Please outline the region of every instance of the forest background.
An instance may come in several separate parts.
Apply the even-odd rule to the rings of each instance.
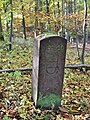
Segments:
[[[0,3],[0,70],[20,68],[22,67],[25,68],[25,67],[30,68],[32,65],[32,57],[33,39],[37,36],[42,34],[46,36],[51,34],[58,35],[67,39],[68,41],[68,47],[67,51],[66,64],[86,64],[90,65],[90,8],[90,1],[88,0],[31,0],[1,0]],[[7,120],[18,119],[16,120],[23,119],[39,119],[39,118],[47,120],[50,119],[63,119],[68,118],[72,120],[82,119],[89,117],[90,109],[89,89],[90,83],[90,72],[84,69],[83,71],[77,71],[69,70],[65,69],[65,82],[63,92],[63,107],[60,107],[57,112],[53,111],[42,111],[35,108],[33,103],[31,100],[31,72],[29,71],[24,72],[18,71],[7,73],[6,72],[0,73],[0,111],[0,119]]]

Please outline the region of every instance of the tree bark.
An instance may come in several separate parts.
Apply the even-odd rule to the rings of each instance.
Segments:
[[[83,31],[83,45],[81,59],[81,63],[84,64],[84,56],[85,52],[86,40],[86,35],[87,23],[87,19],[86,21],[87,17],[87,0],[84,0],[84,18]]]
[[[79,43],[79,37],[77,33],[75,34],[77,34],[76,37],[76,44],[77,54],[78,58],[80,58],[80,54],[78,45]]]
[[[25,20],[24,16],[23,11],[24,6],[22,4],[21,8],[22,14],[22,20],[23,32],[23,38],[26,39],[26,29],[25,24]],[[24,1],[20,0],[21,3]]]
[[[11,9],[11,13],[9,14],[11,14],[10,19],[10,39],[9,50],[11,51],[12,50],[12,46],[13,34],[13,18],[12,5],[12,0],[10,0]]]
[[[35,0],[35,27],[34,36],[35,38],[38,34],[38,29],[37,31],[38,25],[38,15],[37,17],[38,9],[38,0]]]
[[[62,0],[62,31],[61,35],[63,38],[64,31],[64,27],[63,23],[64,19],[63,17],[64,15],[64,6],[63,8],[64,4],[64,0]]]
[[[43,34],[44,29],[44,25],[43,21],[40,21],[40,33]],[[43,9],[43,5],[42,0],[39,0],[39,10],[41,13]]]
[[[50,24],[49,11],[49,0],[46,0],[46,11],[48,18],[48,28],[47,26],[49,32],[51,29]]]
[[[24,15],[22,15],[22,19],[23,31],[23,38],[26,39],[26,31],[25,24],[25,20]]]
[[[76,16],[74,19],[75,32],[76,40],[76,44],[77,54],[78,58],[80,58],[79,47],[78,48],[79,41],[78,32],[77,34],[76,25]],[[74,0],[74,14],[76,14],[76,0]]]
[[[58,0],[57,4],[58,10],[58,18],[60,19],[60,4],[59,0]],[[60,21],[59,19],[58,22],[58,32],[60,29]]]
[[[0,40],[4,40],[4,37],[2,33],[3,33],[2,25],[1,18],[1,14],[0,17]]]
[[[5,26],[7,33],[9,33],[9,24],[6,17],[8,16],[6,15],[8,10],[8,2],[4,3],[3,2],[3,7],[5,14],[5,23],[6,21]]]

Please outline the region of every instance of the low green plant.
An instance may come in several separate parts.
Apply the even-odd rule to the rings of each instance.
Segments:
[[[8,116],[6,114],[3,118],[3,120],[10,120]]]
[[[61,102],[60,96],[52,93],[45,96],[43,96],[40,92],[39,96],[38,103],[37,102],[38,106],[45,107],[52,108],[52,109],[59,106]]]

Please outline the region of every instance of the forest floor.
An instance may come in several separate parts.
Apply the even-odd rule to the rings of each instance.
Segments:
[[[34,104],[31,99],[31,95],[32,91],[31,87],[32,81],[32,76],[31,78],[32,73],[29,71],[22,71],[24,72],[19,71],[8,73],[6,72],[0,73],[0,120],[68,120],[84,120],[89,117],[90,113],[90,69],[86,72],[81,71],[79,70],[75,70],[65,69],[64,79],[63,90],[61,106],[58,107],[58,110],[42,110],[39,108],[35,108]],[[30,45],[25,43],[26,44],[20,44],[23,42],[19,41],[22,42],[17,44],[16,43],[13,45],[13,49],[9,52],[6,48],[0,49],[0,69],[4,69],[19,68],[23,67],[24,68],[28,68],[32,67],[32,50],[33,42],[30,43]],[[75,46],[73,49],[68,43],[66,59],[66,64],[79,64],[81,63],[79,59],[75,59],[77,58],[77,54]],[[86,64],[90,65],[90,51],[89,49],[85,51],[85,64]],[[81,54],[81,50],[80,48],[80,52]]]

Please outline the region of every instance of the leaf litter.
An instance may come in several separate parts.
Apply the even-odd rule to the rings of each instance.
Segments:
[[[59,106],[58,110],[41,110],[40,108],[36,108],[33,103],[31,95],[32,95],[32,91],[31,87],[32,81],[31,72],[26,71],[22,72],[18,71],[9,73],[0,73],[0,120],[63,120],[67,119],[72,120],[83,120],[88,117],[90,117],[90,71],[87,71],[87,73],[83,73],[82,71],[76,70],[65,69],[64,83],[63,86],[62,102],[61,106]],[[14,46],[13,50],[10,53],[5,50],[1,52],[1,60],[0,69],[16,68],[25,67],[31,67],[32,65],[32,48],[28,47],[24,48],[19,46]],[[68,58],[66,58],[66,63],[77,63],[80,61],[76,60],[75,62],[75,58],[71,56],[75,54],[75,50],[73,50],[75,48],[71,48],[69,52],[69,48],[67,51]],[[86,56],[86,60],[85,60],[88,64],[88,60],[90,59],[90,56]],[[72,51],[72,55],[71,53]]]

